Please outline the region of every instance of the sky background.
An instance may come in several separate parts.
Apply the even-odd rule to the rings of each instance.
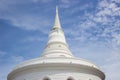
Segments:
[[[39,57],[44,49],[47,42],[48,36],[49,33],[54,23],[55,13],[55,6],[58,5],[59,9],[59,13],[61,24],[65,34],[67,42],[72,52],[76,57],[83,58],[89,60],[94,63],[97,64],[106,75],[106,80],[119,80],[120,78],[120,68],[119,70],[120,64],[120,0],[0,0],[0,80],[6,80],[6,78],[8,74],[17,64],[26,60],[27,60]]]

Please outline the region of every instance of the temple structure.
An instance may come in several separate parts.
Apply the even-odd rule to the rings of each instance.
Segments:
[[[103,72],[94,64],[86,60],[77,58],[73,56],[73,55],[69,49],[68,45],[65,38],[64,33],[61,26],[58,13],[58,9],[56,6],[56,11],[55,22],[50,32],[49,36],[48,41],[44,50],[41,56],[38,58],[26,61],[22,63],[17,65],[9,74],[7,80],[104,80],[105,78],[105,76]]]

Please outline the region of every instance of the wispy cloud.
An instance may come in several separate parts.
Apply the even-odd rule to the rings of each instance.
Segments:
[[[14,25],[17,27],[27,30],[39,30],[45,33],[48,31],[48,28],[46,27],[50,26],[52,22],[48,19],[47,19],[44,17],[30,16],[26,16],[28,15],[24,16],[21,16],[16,19],[17,18],[13,18],[11,19]],[[47,20],[48,20],[48,21],[47,22]],[[51,23],[50,24],[50,22],[51,22]]]
[[[120,1],[118,0],[101,0],[103,1],[99,1],[97,6],[96,6],[95,10],[91,12],[87,12],[86,10],[85,14],[81,17],[80,16],[79,22],[78,22],[74,24],[75,28],[66,30],[65,33],[66,31],[67,36],[72,35],[72,39],[71,37],[69,37],[68,42],[73,42],[69,44],[69,45],[73,47],[70,47],[72,51],[78,58],[79,55],[80,59],[82,57],[90,60],[96,63],[98,62],[101,67],[105,73],[106,75],[106,80],[119,80],[119,78],[120,78],[118,74],[120,74],[119,66],[120,66],[120,46],[120,6],[117,4],[120,4]],[[75,42],[76,40],[77,42],[77,43]],[[79,45],[78,43],[79,41]]]
[[[119,77],[120,69],[119,71],[120,61],[119,63],[120,59],[120,54],[115,52],[114,54],[114,50],[113,53],[109,55],[109,57],[110,58],[106,59],[106,63],[100,67],[105,71],[107,80],[113,80],[114,79],[115,80],[119,80],[120,76]],[[112,75],[111,73],[112,71]]]
[[[14,27],[16,27],[27,30],[38,30],[44,33],[47,33],[48,32],[48,28],[45,27],[51,26],[51,22],[52,23],[50,19],[46,17],[41,13],[40,12],[40,11],[38,12],[37,10],[37,14],[40,13],[38,14],[40,15],[37,15],[35,14],[30,11],[31,10],[36,10],[36,8],[33,9],[33,7],[29,5],[34,4],[33,2],[32,4],[32,0],[30,1],[23,1],[25,0],[18,1],[14,0],[10,1],[6,0],[2,0],[0,3],[1,4],[0,7],[0,13],[1,11],[0,16],[0,18],[5,20],[9,20]],[[26,10],[27,8],[28,10],[28,12],[26,12]],[[37,7],[37,3],[36,5],[34,7]],[[29,7],[26,7],[27,4]],[[24,7],[20,7],[21,6],[22,6]],[[46,0],[42,0],[44,1]],[[22,9],[24,8],[26,9]],[[43,16],[41,16],[42,14]],[[43,8],[42,9],[43,11]]]
[[[76,0],[75,1],[71,0],[60,0],[61,4],[60,5],[61,8],[68,8],[78,3],[80,1]]]
[[[14,66],[15,68],[15,65],[25,60],[23,56],[9,56],[8,58],[4,59],[3,64],[0,60],[0,64],[2,64],[2,66],[0,66],[0,79],[5,80],[7,80],[7,76],[9,72],[13,69]],[[7,54],[8,54],[8,53],[7,52]]]
[[[23,42],[41,42],[47,39],[46,37],[34,36],[28,36],[30,37],[25,37],[27,38],[23,39]]]
[[[78,41],[77,40],[74,41],[72,43],[70,43],[70,47],[72,51],[76,57],[83,58],[89,60],[94,63],[95,63],[101,68],[104,73],[105,71],[106,79],[107,80],[114,80],[112,79],[117,80],[119,80],[120,76],[119,77],[120,69],[119,71],[120,61],[120,52],[119,54],[120,50],[119,49],[115,49],[115,47],[111,47],[111,44],[107,45],[109,44],[105,45],[107,44],[100,42],[102,43],[97,42],[93,42],[89,43],[86,42],[86,45],[85,43],[81,44],[81,43],[78,44]],[[76,43],[75,41],[76,41],[77,41]]]
[[[5,55],[6,53],[7,52],[1,51],[0,52],[0,57]]]
[[[22,56],[11,56],[11,58],[14,62],[18,63],[24,61],[24,57]]]
[[[69,32],[73,32],[73,34],[75,34],[75,36],[78,32],[79,36],[76,36],[76,38],[81,37],[84,37],[82,36],[86,37],[86,40],[95,40],[99,41],[97,40],[103,41],[103,43],[110,42],[114,44],[118,45],[120,40],[119,40],[120,38],[119,33],[120,35],[119,31],[120,31],[119,23],[120,25],[119,21],[120,22],[119,12],[120,12],[119,8],[120,8],[117,4],[118,3],[113,2],[113,0],[111,1],[105,0],[101,0],[103,1],[99,1],[96,10],[91,13],[87,13],[87,11],[85,15],[84,14],[84,18],[83,20],[79,19],[81,20],[75,25],[73,26],[77,26],[76,27],[81,29],[74,31],[74,33],[73,31],[69,31]],[[118,18],[115,17],[118,16]],[[82,38],[78,38],[80,39]]]
[[[34,2],[40,3],[40,2],[44,3],[48,3],[54,1],[52,0],[31,0]]]
[[[120,76],[119,75],[120,71],[119,68],[120,64],[116,62],[112,64],[107,64],[103,66],[103,69],[106,73],[106,80],[114,80],[112,79],[116,80],[119,80]],[[111,73],[112,71],[112,75]]]

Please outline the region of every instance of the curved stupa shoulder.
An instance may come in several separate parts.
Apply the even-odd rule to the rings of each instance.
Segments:
[[[67,68],[71,67],[75,69],[81,70],[82,69],[83,71],[86,70],[89,72],[87,73],[93,74],[99,77],[103,80],[104,80],[105,76],[103,72],[101,71],[99,67],[92,63],[86,60],[73,57],[69,58],[71,57],[40,57],[42,58],[38,58],[26,61],[16,66],[13,70],[8,76],[9,79],[12,75],[16,75],[15,74],[20,72],[24,70],[32,69],[41,68],[42,70],[42,67],[47,68],[47,69],[51,67],[57,68],[60,67],[67,67]]]
[[[57,64],[61,63],[65,63],[72,64],[70,63],[75,64],[86,66],[93,67],[100,70],[100,68],[94,64],[84,59],[76,58],[74,58],[70,57],[72,58],[68,57],[42,57],[40,58],[39,58],[28,60],[22,63],[21,63],[14,68],[14,70],[27,66],[39,64],[43,64],[43,63],[47,64],[52,63],[59,63]]]

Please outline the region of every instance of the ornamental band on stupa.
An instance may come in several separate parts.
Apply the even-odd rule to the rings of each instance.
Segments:
[[[61,26],[58,13],[58,7],[56,7],[56,11],[55,22],[50,32],[49,36],[48,41],[44,50],[41,56],[41,57],[26,61],[16,66],[8,75],[7,80],[104,80],[105,78],[105,74],[94,64],[86,60],[77,58],[72,55],[71,51],[70,51],[64,35],[64,33]]]

